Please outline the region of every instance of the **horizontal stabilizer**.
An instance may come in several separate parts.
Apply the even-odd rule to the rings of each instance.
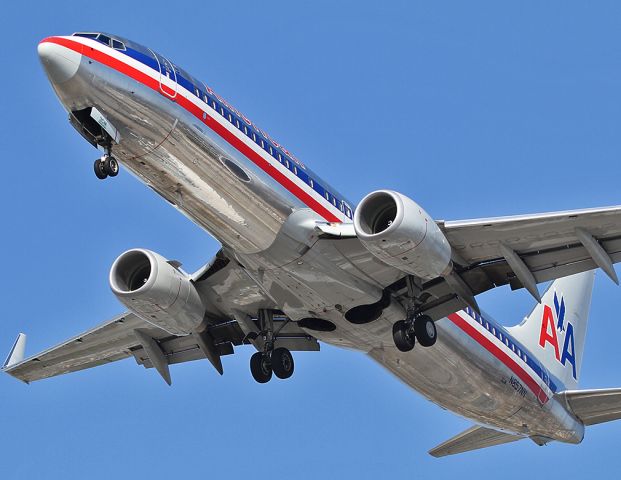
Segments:
[[[465,452],[508,443],[523,439],[523,437],[502,432],[492,429],[480,426],[474,426],[446,441],[429,451],[429,454],[436,458]]]
[[[568,408],[587,426],[611,421],[621,419],[621,388],[606,389],[578,390],[561,392],[557,396],[563,399]]]

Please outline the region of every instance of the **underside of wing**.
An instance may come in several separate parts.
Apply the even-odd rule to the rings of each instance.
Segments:
[[[473,220],[442,222],[436,222],[452,251],[452,271],[430,279],[413,279],[406,268],[399,268],[397,259],[380,269],[375,254],[365,248],[360,238],[355,238],[355,234],[342,229],[337,232],[325,228],[324,234],[329,238],[324,241],[335,245],[351,265],[353,274],[362,274],[381,285],[390,295],[406,304],[410,298],[415,298],[417,310],[435,320],[468,306],[478,309],[475,296],[491,289],[508,284],[513,289],[525,288],[539,301],[538,284],[600,267],[614,282],[619,282],[613,265],[621,260],[621,206]],[[349,264],[340,268],[350,268]]]
[[[273,345],[293,351],[305,350],[312,351],[320,350],[317,340],[276,310],[275,305],[235,263],[230,261],[220,252],[212,261],[193,275],[193,282],[206,308],[203,324],[195,332],[185,335],[174,335],[145,321],[133,313],[125,313],[38,354],[22,360],[25,336],[20,334],[2,370],[25,383],[97,366],[133,356],[135,361],[146,368],[155,368],[168,384],[172,383],[168,365],[207,358],[220,374],[224,373],[220,357],[234,353],[234,346],[252,344],[260,350],[263,346],[257,312],[270,308],[270,317],[276,332]]]
[[[429,451],[429,454],[435,457],[441,457],[499,445],[516,441],[525,438],[515,435],[506,433],[480,426],[474,426],[469,429],[446,441]]]
[[[5,366],[5,372],[22,381],[28,382],[93,367],[125,358],[132,355],[132,349],[140,346],[133,333],[136,328],[143,328],[149,324],[132,314],[128,313],[119,316],[47,350],[17,363]],[[156,332],[154,328],[154,335],[166,334],[162,331]]]
[[[510,284],[513,289],[532,286],[532,282],[539,283],[601,267],[610,276],[617,280],[611,264],[621,261],[621,206],[531,215],[462,221],[444,222],[440,225],[455,253],[454,258],[461,268],[461,274],[476,295],[495,286]]]

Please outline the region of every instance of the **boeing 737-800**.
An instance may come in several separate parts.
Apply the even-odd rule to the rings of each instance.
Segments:
[[[84,32],[47,38],[39,43],[38,54],[49,79],[76,130],[103,154],[93,165],[98,179],[117,176],[121,165],[219,241],[223,247],[202,269],[187,274],[178,262],[141,248],[127,250],[113,263],[109,278],[111,290],[128,311],[43,353],[24,359],[25,334],[19,334],[3,370],[26,383],[131,357],[146,368],[153,368],[170,384],[170,365],[205,358],[222,374],[222,358],[244,344],[256,349],[249,362],[253,378],[260,383],[291,377],[295,366],[292,351],[318,351],[321,342],[363,351],[432,402],[472,420],[476,425],[430,451],[433,456],[441,456],[528,438],[541,445],[553,441],[580,443],[586,426],[621,418],[621,389],[577,390],[595,269],[600,268],[618,284],[613,264],[621,260],[621,207],[463,221],[435,221],[415,201],[396,191],[380,190],[370,193],[354,208],[346,198],[210,88],[159,53],[124,38],[100,32]],[[506,329],[479,310],[476,295],[501,285],[527,289],[538,302],[522,324]],[[553,281],[542,296],[538,283]]]

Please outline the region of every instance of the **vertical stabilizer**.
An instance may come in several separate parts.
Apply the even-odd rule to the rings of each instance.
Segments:
[[[566,389],[575,389],[578,383],[589,314],[595,271],[590,271],[558,279],[553,282],[542,297],[542,302],[535,307],[528,317],[519,325],[508,329],[512,336],[526,347]]]

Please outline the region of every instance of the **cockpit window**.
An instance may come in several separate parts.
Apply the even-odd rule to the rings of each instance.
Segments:
[[[96,39],[99,34],[97,33],[89,33],[77,32],[72,35],[82,37]]]
[[[72,35],[82,37],[94,39],[100,42],[117,50],[126,50],[124,42],[114,39],[107,35],[102,33],[88,32],[77,32]]]
[[[111,38],[106,35],[102,34],[99,34],[97,38],[97,40],[109,46],[111,46]]]

